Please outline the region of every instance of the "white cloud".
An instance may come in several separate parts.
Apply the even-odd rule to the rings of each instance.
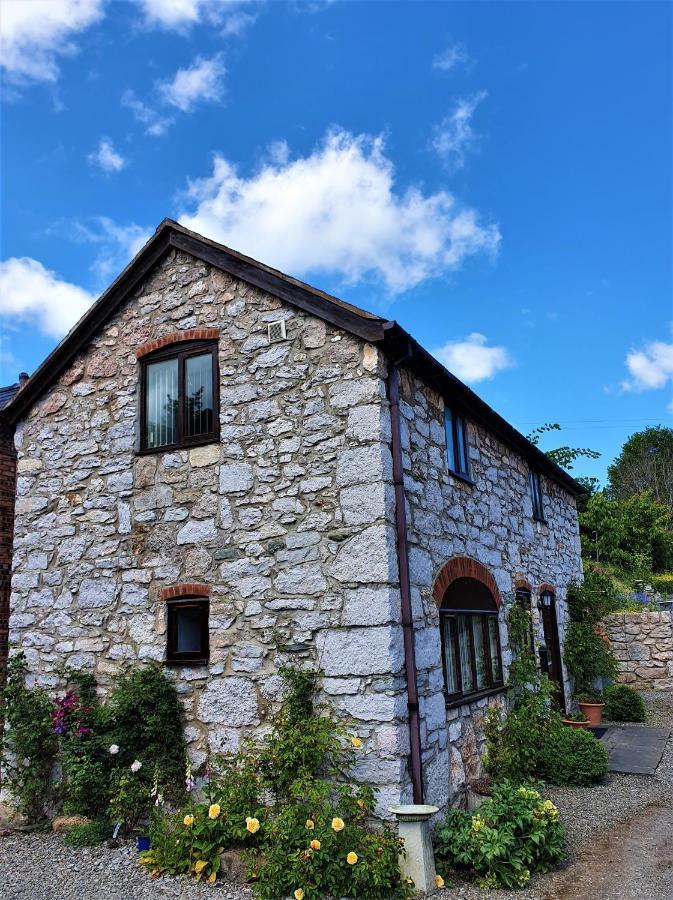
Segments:
[[[257,18],[252,14],[242,12],[241,7],[247,5],[248,0],[140,0],[140,6],[147,26],[182,32],[186,32],[193,26],[206,22],[214,26],[222,26],[223,37],[238,36]]]
[[[465,64],[470,60],[466,48],[461,43],[451,43],[441,52],[435,55],[433,59],[433,69],[444,71],[450,71],[458,66]]]
[[[665,388],[669,383],[673,386],[673,344],[660,341],[653,341],[646,344],[643,350],[632,350],[627,354],[625,362],[631,378],[621,382],[621,388],[625,391],[640,391]]]
[[[497,225],[481,225],[477,211],[463,206],[447,191],[426,194],[414,186],[403,191],[396,187],[394,165],[386,156],[383,139],[335,130],[308,156],[293,160],[276,144],[259,171],[245,179],[225,157],[216,154],[211,177],[192,182],[186,195],[193,207],[179,217],[184,225],[281,269],[300,275],[330,273],[352,284],[367,277],[381,280],[392,293],[404,291],[431,277],[442,275],[478,252],[496,252],[501,237]]]
[[[145,133],[151,136],[163,136],[168,130],[173,123],[174,119],[168,116],[164,116],[138,98],[132,89],[128,89],[123,94],[121,100],[121,105],[130,109],[136,120],[145,126]]]
[[[164,102],[177,108],[183,112],[189,112],[197,103],[206,101],[215,102],[221,98],[223,91],[222,81],[226,71],[221,58],[219,54],[210,59],[198,57],[191,66],[177,71],[173,79],[159,85],[159,91]]]
[[[487,96],[487,91],[480,91],[471,97],[459,99],[451,113],[443,119],[435,129],[435,133],[432,143],[433,148],[451,170],[457,170],[465,164],[466,154],[474,145],[476,137],[472,124],[472,117],[477,107]]]
[[[89,163],[98,167],[103,171],[108,173],[121,171],[125,167],[126,161],[114,148],[112,141],[107,138],[101,138],[97,149],[88,155],[87,159]]]
[[[121,271],[129,261],[143,246],[153,233],[151,229],[147,229],[133,223],[125,226],[119,225],[107,217],[99,216],[84,220],[67,221],[67,229],[63,229],[63,223],[59,223],[58,231],[60,235],[65,231],[74,242],[95,245],[99,250],[89,269],[95,273],[102,287]]]
[[[33,323],[42,332],[53,337],[60,338],[80,319],[95,298],[82,288],[60,279],[55,273],[46,269],[40,262],[28,257],[14,257],[0,262],[0,317],[10,328],[21,321]]]
[[[12,81],[19,83],[30,81],[56,81],[59,71],[56,57],[75,53],[77,48],[72,39],[74,35],[90,27],[103,16],[103,0],[2,0],[0,12],[0,52],[1,64]]]
[[[442,346],[431,351],[433,355],[455,375],[460,379],[469,383],[475,383],[492,378],[498,372],[511,367],[515,363],[508,351],[502,346],[488,346],[486,337],[479,333],[472,333],[462,340],[448,342]]]

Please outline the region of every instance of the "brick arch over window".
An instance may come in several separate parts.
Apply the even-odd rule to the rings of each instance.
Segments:
[[[172,344],[195,340],[219,340],[219,329],[209,328],[199,328],[180,331],[165,335],[141,345],[135,350],[135,355],[139,359],[157,350]]]
[[[485,566],[475,560],[468,557],[461,556],[450,559],[443,565],[436,577],[433,585],[432,594],[437,606],[441,606],[446,590],[457,578],[472,578],[484,584],[491,593],[498,607],[502,605],[501,595],[494,578]]]
[[[210,593],[210,586],[205,584],[195,583],[186,583],[163,588],[160,592],[160,600],[165,601],[183,597],[208,597]]]
[[[517,577],[514,582],[514,591],[523,590],[527,591],[532,594],[533,592],[532,586],[530,582],[526,579],[522,577]]]
[[[538,592],[540,595],[544,593],[550,593],[556,596],[557,592],[555,587],[549,583],[544,582],[539,585]]]

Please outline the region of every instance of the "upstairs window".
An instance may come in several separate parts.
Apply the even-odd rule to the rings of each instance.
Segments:
[[[472,697],[503,686],[503,674],[498,623],[498,607],[488,588],[479,581],[471,578],[458,578],[448,588],[439,611],[442,648],[447,702],[454,704],[466,702]]]
[[[541,479],[539,473],[530,469],[529,476],[529,483],[534,519],[540,521],[544,521],[543,501],[541,485]]]
[[[467,433],[467,427],[464,419],[446,406],[444,416],[448,466],[450,471],[466,479],[470,479]]]
[[[141,450],[167,449],[206,443],[217,440],[219,435],[217,360],[217,344],[213,342],[189,342],[178,347],[174,345],[141,360],[142,395]]]
[[[200,665],[208,663],[209,653],[209,600],[201,598],[184,599],[167,601],[167,639],[166,662],[171,664]]]

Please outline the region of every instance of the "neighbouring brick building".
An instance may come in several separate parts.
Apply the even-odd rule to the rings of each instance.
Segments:
[[[553,675],[561,686],[566,584],[582,574],[575,499],[579,486],[416,343],[400,326],[350,305],[165,220],[146,246],[0,413],[3,423],[1,564],[6,563],[14,442],[17,458],[10,629],[11,649],[24,649],[37,682],[58,692],[62,664],[94,672],[103,689],[123,666],[147,660],[164,661],[185,704],[189,750],[198,762],[206,750],[235,750],[243,737],[261,738],[279,689],[277,647],[322,666],[324,694],[364,739],[359,774],[380,789],[379,809],[413,798],[446,806],[478,772],[484,710],[501,699],[509,658],[504,608],[516,598],[533,608],[538,636],[548,647]]]

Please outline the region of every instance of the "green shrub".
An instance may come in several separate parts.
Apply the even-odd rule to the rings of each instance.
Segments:
[[[667,574],[652,575],[650,580],[654,590],[657,591],[663,595],[673,595],[673,573],[665,573]]]
[[[607,773],[608,755],[604,746],[588,731],[560,725],[549,732],[542,744],[538,763],[540,777],[550,783],[562,786],[585,786],[597,782]]]
[[[91,823],[76,825],[64,835],[63,840],[67,846],[76,847],[87,847],[98,846],[104,843],[112,834],[112,830],[109,822],[93,822]]]
[[[575,695],[591,694],[594,690],[596,680],[615,677],[617,665],[610,646],[594,629],[594,625],[587,622],[571,621],[566,634],[563,651],[564,659],[568,673],[573,681]]]
[[[605,705],[605,715],[608,720],[622,722],[644,722],[647,715],[644,702],[640,694],[630,686],[626,685],[615,684],[607,688],[604,693]]]
[[[158,665],[147,665],[120,678],[111,696],[109,706],[113,738],[111,742],[120,747],[114,763],[126,771],[137,759],[144,764],[141,780],[152,779],[153,767],[157,768],[157,778],[167,799],[180,802],[184,796],[183,783],[186,750],[183,731],[183,710],[174,687]]]
[[[565,828],[560,822],[557,808],[551,801],[543,799],[537,790],[506,781],[494,787],[491,797],[483,803],[475,814],[460,810],[450,810],[443,824],[437,829],[435,840],[436,854],[440,872],[444,868],[459,870],[476,877],[481,886],[516,888],[527,884],[533,872],[545,872],[565,859]]]
[[[6,783],[19,811],[33,824],[44,819],[53,797],[51,774],[57,751],[57,741],[52,724],[52,703],[44,690],[26,685],[28,667],[24,653],[20,653],[8,659],[6,684],[0,693],[4,713],[5,727],[2,736],[2,763],[6,779]]]

